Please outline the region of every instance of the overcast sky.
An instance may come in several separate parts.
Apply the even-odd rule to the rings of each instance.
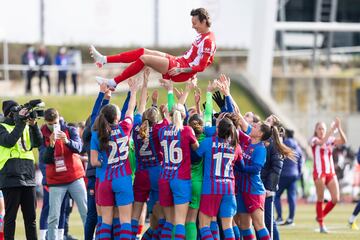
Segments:
[[[91,44],[107,46],[151,46],[154,42],[154,0],[45,0],[45,44]],[[160,47],[189,45],[197,34],[191,27],[191,19],[189,14],[192,8],[203,7],[208,9],[213,19],[212,29],[215,33],[218,47],[246,47],[250,45],[253,8],[252,0],[159,0],[159,28],[160,32],[159,39]],[[40,38],[40,0],[0,0],[0,41],[5,38],[11,42],[34,43],[38,42]]]

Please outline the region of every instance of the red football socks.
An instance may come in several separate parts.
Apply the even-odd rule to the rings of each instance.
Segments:
[[[138,49],[133,50],[126,52],[120,53],[115,55],[109,56],[106,57],[107,61],[107,63],[130,63],[135,61],[139,59],[140,56],[144,54],[144,48],[140,48]]]
[[[143,69],[144,65],[144,63],[139,59],[138,59],[127,67],[121,74],[114,78],[114,79],[117,84],[133,76],[138,73]]]
[[[331,201],[327,203],[323,211],[323,217],[324,217],[333,209],[336,204],[335,204]]]
[[[323,203],[322,201],[318,201],[317,203],[316,201],[316,211],[317,215],[316,219],[319,223],[321,226],[323,223],[323,209],[322,207]]]

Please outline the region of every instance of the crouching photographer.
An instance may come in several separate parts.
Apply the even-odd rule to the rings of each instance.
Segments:
[[[9,100],[2,103],[2,110],[5,118],[0,124],[0,188],[3,192],[5,204],[4,229],[4,235],[5,239],[10,240],[14,239],[16,218],[18,209],[20,205],[23,214],[26,236],[27,239],[37,239],[36,230],[36,219],[35,168],[34,164],[35,160],[32,149],[40,146],[42,142],[42,135],[36,122],[36,118],[41,112],[35,109],[41,104],[41,100],[34,100],[21,106],[14,101]]]

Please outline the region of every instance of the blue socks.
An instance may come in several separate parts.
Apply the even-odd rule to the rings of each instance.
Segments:
[[[131,220],[132,236],[133,234],[132,239],[135,239],[138,231],[138,227],[139,223],[138,220],[134,219]]]
[[[224,234],[225,240],[235,240],[235,236],[232,228],[227,228],[229,229],[223,230]]]
[[[207,226],[206,226],[202,228],[201,227],[200,232],[201,240],[214,240],[212,233],[209,227]]]
[[[173,224],[169,223],[170,222],[165,222],[164,226],[163,227],[160,235],[160,239],[163,240],[171,240],[172,236],[172,234]]]
[[[240,240],[241,238],[240,231],[238,227],[239,226],[234,225],[236,226],[233,226],[233,229],[235,237],[236,240]]]
[[[213,236],[214,240],[220,240],[219,229],[219,227],[216,221],[211,221],[210,226],[211,232]]]
[[[121,227],[119,218],[113,218],[113,239],[115,240],[119,240],[120,238],[120,231]]]
[[[175,238],[173,239],[178,240],[184,240],[185,238],[185,226],[181,224],[179,224],[175,226]]]
[[[129,223],[123,223],[122,222],[121,227],[120,233],[121,239],[126,239],[131,240],[132,238],[132,231],[131,224]]]
[[[110,240],[111,238],[111,232],[112,226],[108,224],[105,223],[101,223],[100,230],[99,228],[98,235],[98,239],[101,240]]]

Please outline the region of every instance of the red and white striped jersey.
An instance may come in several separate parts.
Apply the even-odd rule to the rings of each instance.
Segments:
[[[204,71],[206,67],[210,65],[213,61],[215,52],[216,52],[215,37],[213,33],[212,32],[208,32],[208,33],[198,35],[195,40],[192,44],[192,46],[180,59],[186,61],[192,69],[193,72],[200,72]]]
[[[311,145],[314,159],[314,165],[313,174],[315,178],[318,178],[325,174],[335,174],[334,163],[332,155],[332,153],[334,145],[335,137],[329,137],[328,141],[322,145],[319,145],[315,142],[319,140],[317,137],[313,137],[311,141]]]

